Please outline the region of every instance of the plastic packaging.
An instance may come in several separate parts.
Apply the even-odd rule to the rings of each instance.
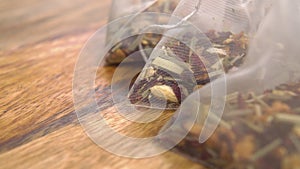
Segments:
[[[268,11],[259,24],[254,24],[255,28],[250,28],[250,30],[257,29],[255,34],[249,45],[249,50],[245,62],[235,71],[230,72],[225,76],[217,79],[187,97],[177,112],[185,113],[186,117],[173,133],[168,136],[164,136],[161,140],[162,144],[167,144],[172,142],[172,137],[186,130],[190,131],[189,135],[179,144],[175,150],[180,152],[192,159],[206,165],[210,168],[252,169],[295,169],[300,167],[300,137],[299,133],[300,119],[299,105],[300,97],[300,63],[298,42],[300,35],[300,1],[289,1],[273,0]],[[195,113],[199,115],[194,126],[193,122],[193,118]],[[174,121],[172,120],[161,130],[164,131]],[[223,92],[224,83],[226,87],[227,92]],[[211,97],[215,93],[220,93],[216,97]],[[223,104],[223,100],[226,107],[219,106]],[[214,101],[220,105],[213,104]]]

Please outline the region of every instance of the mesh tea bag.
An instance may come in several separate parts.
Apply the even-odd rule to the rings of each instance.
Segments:
[[[266,16],[258,27],[258,30],[250,44],[248,54],[244,64],[239,67],[237,71],[230,72],[225,76],[217,79],[200,89],[196,91],[185,100],[177,112],[185,113],[186,119],[182,121],[181,125],[174,128],[173,132],[161,139],[162,144],[169,144],[173,140],[172,138],[184,131],[189,131],[187,137],[177,146],[175,150],[182,153],[191,159],[206,165],[210,168],[225,169],[223,168],[238,169],[295,169],[300,167],[299,158],[300,160],[300,93],[300,49],[297,42],[300,36],[300,0],[288,1],[274,0]],[[224,111],[221,109],[213,109],[223,104],[219,101],[224,101],[225,106]],[[192,119],[190,114],[195,114],[198,113],[198,119]],[[222,92],[223,84],[227,85],[227,92]],[[174,121],[172,120],[161,130],[163,131]],[[221,92],[221,94],[214,94]],[[192,123],[196,120],[195,124]]]
[[[153,48],[157,43],[161,37],[160,35],[150,34],[146,34],[143,39],[138,39],[138,35],[122,40],[113,38],[116,37],[121,37],[114,34],[121,34],[128,31],[132,31],[135,29],[135,25],[131,22],[134,20],[134,17],[144,12],[155,12],[162,13],[171,14],[177,5],[179,0],[114,0],[112,3],[111,11],[109,20],[111,21],[127,15],[134,14],[132,18],[118,22],[119,26],[109,27],[108,30],[106,39],[108,43],[112,41],[116,44],[114,48],[107,54],[106,58],[107,64],[118,64],[126,57],[134,52],[138,51],[138,46],[141,42],[142,48]],[[159,18],[155,23],[164,23],[164,21],[159,21]],[[153,22],[152,18],[148,19],[149,24]],[[164,17],[160,18],[163,19]],[[144,21],[147,22],[147,20]]]
[[[225,72],[234,71],[242,64],[247,54],[249,39],[257,29],[250,27],[252,23],[258,25],[260,20],[264,17],[264,11],[250,18],[251,10],[254,3],[260,7],[265,4],[255,1],[251,1],[244,2],[237,0],[181,0],[173,14],[174,18],[181,17],[181,22],[176,22],[171,18],[169,25],[155,26],[167,30],[169,37],[164,36],[152,53],[145,68],[135,82],[129,94],[129,98],[133,104],[150,106],[149,99],[157,98],[157,104],[163,99],[167,100],[169,104],[157,106],[161,108],[172,108],[176,109],[185,98],[194,91],[220,76]],[[189,82],[185,85],[178,85],[178,81],[187,79],[187,73],[195,80],[194,84]],[[184,35],[189,43],[187,46],[184,42],[174,39],[174,37],[180,37]],[[188,23],[199,29],[202,33],[185,28]],[[178,73],[179,79],[172,78],[168,71]],[[182,72],[181,69],[183,64],[187,65],[190,70]]]

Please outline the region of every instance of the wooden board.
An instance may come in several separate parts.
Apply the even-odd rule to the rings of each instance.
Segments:
[[[156,157],[139,160],[119,157],[109,153],[95,145],[84,132],[76,117],[73,106],[72,89],[72,83],[73,73],[77,57],[86,40],[102,25],[106,23],[107,14],[109,10],[110,0],[33,0],[26,0],[22,1],[16,0],[0,0],[0,29],[1,33],[0,40],[0,169],[37,168],[96,168],[113,169],[126,168],[130,169],[141,168],[161,168],[165,169],[172,168],[189,169],[204,168],[172,152],[165,153]],[[102,88],[108,87],[114,67],[106,67],[104,71],[98,72],[97,81]],[[147,130],[136,124],[124,130],[135,131],[138,136],[150,135],[158,129]],[[158,120],[154,125],[161,125]]]

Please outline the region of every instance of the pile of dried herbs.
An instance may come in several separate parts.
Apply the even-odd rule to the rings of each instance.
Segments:
[[[210,168],[225,169],[300,169],[300,83],[279,85],[276,89],[267,91],[261,95],[258,96],[253,93],[242,94],[240,93],[235,93],[228,96],[227,109],[223,115],[221,123],[209,140],[202,144],[197,141],[202,128],[199,124],[194,125],[186,138],[176,148],[176,150],[188,156],[195,161],[205,164]],[[186,128],[188,121],[182,124],[182,129]]]

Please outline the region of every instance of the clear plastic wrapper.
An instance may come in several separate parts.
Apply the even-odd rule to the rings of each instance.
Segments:
[[[300,121],[300,113],[299,109],[300,105],[300,63],[298,41],[300,34],[300,1],[285,1],[275,0],[271,2],[272,6],[268,6],[268,11],[262,20],[258,24],[254,24],[255,29],[250,27],[250,32],[256,29],[255,33],[249,45],[247,56],[244,63],[234,71],[230,71],[226,76],[218,78],[193,93],[187,97],[176,112],[174,119],[176,119],[176,114],[180,112],[185,114],[185,120],[170,134],[161,138],[161,143],[167,145],[171,142],[173,137],[185,131],[189,131],[188,136],[174,149],[177,151],[200,163],[204,164],[210,168],[225,169],[296,169],[300,167],[300,137],[299,133]],[[161,130],[163,131],[169,127],[174,121],[172,120]],[[195,124],[193,118],[195,114],[199,114]],[[224,93],[224,84],[227,85]],[[223,102],[225,106],[220,108]]]

